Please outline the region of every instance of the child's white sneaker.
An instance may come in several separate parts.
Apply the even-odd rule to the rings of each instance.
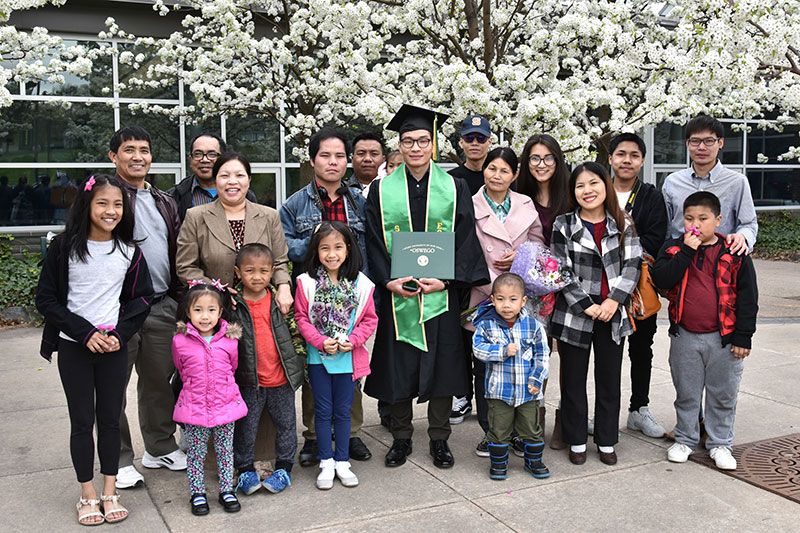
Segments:
[[[726,447],[716,447],[710,450],[710,457],[714,460],[717,467],[722,470],[735,470],[737,467],[736,459],[733,457],[730,449]]]
[[[321,471],[317,478],[316,483],[317,488],[323,490],[327,490],[332,488],[335,475],[335,462],[333,458],[331,458],[320,461],[320,467]]]
[[[337,461],[335,464],[336,475],[344,487],[353,487],[357,486],[359,482],[357,476],[350,470],[351,464],[347,461]]]
[[[668,449],[667,454],[667,458],[670,462],[679,463],[684,463],[687,461],[693,450],[689,446],[676,442]]]

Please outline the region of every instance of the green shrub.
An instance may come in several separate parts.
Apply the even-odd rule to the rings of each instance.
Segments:
[[[42,254],[23,251],[21,258],[13,255],[10,247],[14,237],[10,235],[0,235],[0,311],[17,306],[33,310],[35,306],[35,295],[41,269],[38,265]]]
[[[794,218],[790,212],[785,210],[780,212],[763,213],[759,217],[759,227],[755,251],[758,257],[780,259],[793,259],[800,251],[800,219]]]

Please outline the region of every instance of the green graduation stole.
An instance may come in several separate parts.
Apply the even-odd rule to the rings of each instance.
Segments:
[[[448,311],[448,289],[428,294],[419,293],[416,297],[406,298],[393,293],[392,306],[397,340],[408,343],[424,352],[428,351],[424,322]],[[385,247],[391,257],[392,251],[392,233],[400,231],[405,232],[413,232],[411,218],[405,164],[401,164],[394,172],[380,181],[379,194]],[[454,180],[437,165],[431,162],[427,195],[426,232],[454,232],[456,208],[456,192]]]

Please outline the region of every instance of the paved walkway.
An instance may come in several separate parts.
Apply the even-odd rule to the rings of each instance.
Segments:
[[[211,515],[197,518],[190,514],[185,473],[143,469],[148,486],[123,492],[124,501],[132,513],[128,520],[112,528],[117,531],[301,531],[555,531],[626,531],[691,530],[797,531],[800,505],[691,462],[679,466],[665,460],[666,440],[648,438],[624,428],[626,414],[622,413],[618,464],[611,468],[600,463],[591,445],[588,462],[580,467],[569,464],[566,453],[546,450],[544,458],[553,475],[548,480],[535,480],[522,470],[522,459],[512,456],[509,479],[499,483],[488,479],[488,460],[473,454],[481,433],[474,415],[455,427],[450,441],[457,463],[451,470],[436,470],[427,452],[423,405],[416,408],[414,451],[405,467],[389,470],[382,464],[392,437],[379,424],[374,400],[366,400],[365,442],[375,455],[368,463],[352,463],[362,485],[350,490],[338,484],[326,493],[313,487],[318,469],[295,467],[292,488],[276,496],[262,491],[242,499],[243,511],[234,515],[225,514],[215,500],[214,480],[210,483]],[[35,327],[0,331],[0,428],[0,495],[0,531],[85,531],[75,520],[75,503],[79,494],[69,456],[67,410],[56,367],[35,356],[41,331]],[[761,293],[761,319],[741,385],[735,441],[741,443],[800,432],[800,342],[800,282],[796,281],[797,264],[756,262]],[[668,366],[666,324],[662,324],[656,337],[651,406],[656,418],[669,428],[674,424],[673,391]],[[556,383],[549,384],[547,435],[552,430],[552,414],[558,394]],[[129,388],[130,413],[135,413],[135,386]],[[623,406],[631,389],[623,378]],[[136,451],[142,453],[141,439],[136,435]],[[557,357],[550,372],[557,376]],[[629,375],[627,360],[622,374]]]

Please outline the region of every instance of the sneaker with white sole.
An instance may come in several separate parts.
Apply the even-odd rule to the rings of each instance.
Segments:
[[[186,454],[179,449],[176,450],[167,455],[159,456],[154,456],[145,451],[145,452],[142,458],[142,465],[147,468],[154,469],[165,467],[173,471],[187,470],[187,458]]]
[[[476,455],[483,457],[490,457],[489,447],[489,441],[487,436],[484,436],[481,441],[477,444],[476,449]]]
[[[351,471],[351,464],[347,461],[335,461],[335,469],[336,475],[344,487],[356,487],[359,483],[357,476]]]
[[[652,438],[660,438],[664,436],[666,431],[654,418],[651,413],[648,406],[643,406],[637,411],[630,411],[627,420],[627,425],[628,429],[640,431],[645,435]]]
[[[733,457],[730,449],[726,447],[715,447],[710,450],[710,457],[714,460],[717,467],[722,470],[735,470],[737,467],[737,460]]]
[[[335,462],[333,458],[322,460],[319,464],[321,471],[317,478],[316,483],[317,488],[323,490],[327,490],[332,488],[334,479],[336,473]]]
[[[465,397],[461,397],[455,399],[449,419],[450,424],[458,424],[464,421],[465,418],[471,413],[472,409],[471,402]]]
[[[133,488],[144,484],[144,477],[132,464],[118,469],[115,485],[117,489],[124,489]]]
[[[670,462],[679,463],[685,463],[693,451],[689,446],[675,442],[667,451],[667,458]]]

